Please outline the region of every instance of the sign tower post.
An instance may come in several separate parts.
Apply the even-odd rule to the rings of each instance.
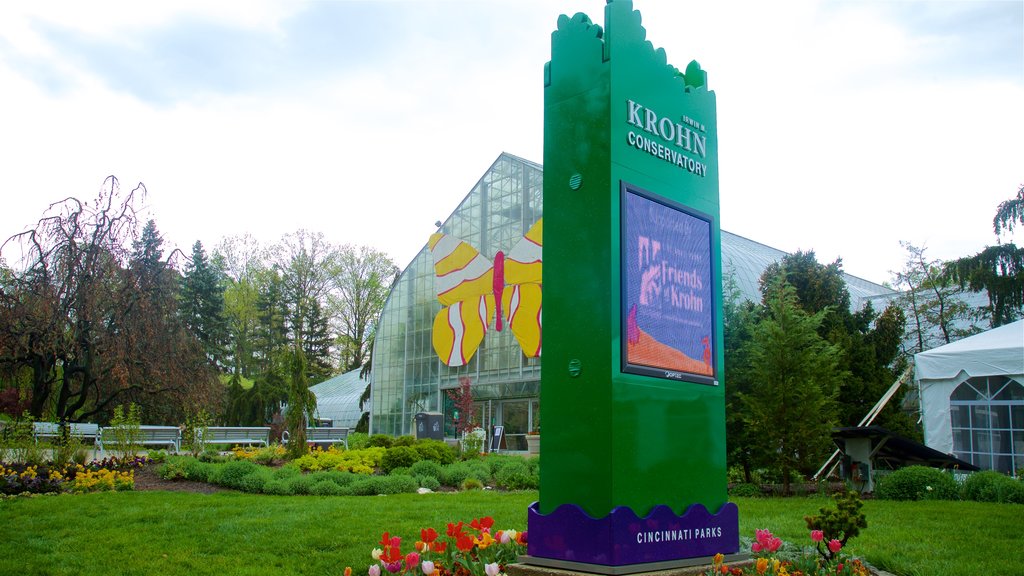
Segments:
[[[543,349],[541,390],[544,419],[540,502],[530,507],[527,563],[597,573],[620,574],[704,563],[715,553],[738,553],[738,511],[727,499],[721,308],[722,304],[716,109],[715,94],[707,89],[707,74],[693,61],[682,71],[668,64],[666,54],[648,41],[639,14],[628,0],[608,0],[603,30],[585,15],[561,16],[552,37],[551,61],[545,66]]]

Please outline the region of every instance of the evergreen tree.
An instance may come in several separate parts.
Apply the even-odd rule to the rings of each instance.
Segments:
[[[200,241],[196,241],[193,247],[191,260],[186,267],[180,291],[180,312],[186,325],[201,342],[209,360],[220,369],[223,369],[223,362],[225,338],[224,301],[223,287],[219,272],[209,261]]]
[[[747,424],[767,454],[766,465],[777,467],[781,470],[785,493],[789,494],[791,472],[796,471],[810,475],[825,457],[831,444],[830,431],[835,422],[835,400],[843,375],[840,370],[840,349],[817,334],[827,313],[827,308],[812,314],[806,313],[799,305],[795,289],[780,275],[769,284],[765,293],[766,316],[756,325],[748,350],[752,380],[751,392],[742,396]]]
[[[309,307],[309,318],[306,326],[307,330],[302,339],[305,356],[307,360],[307,371],[306,376],[309,382],[319,383],[331,376],[334,370],[331,364],[331,345],[333,340],[330,333],[329,321],[322,307],[318,301],[313,301]]]
[[[758,461],[763,448],[746,424],[741,398],[751,390],[749,343],[753,337],[753,330],[759,319],[760,309],[752,302],[743,300],[734,275],[728,274],[723,277],[724,356],[725,362],[724,380],[725,384],[727,457],[729,468],[738,467],[743,470],[744,482],[753,482],[752,470]]]

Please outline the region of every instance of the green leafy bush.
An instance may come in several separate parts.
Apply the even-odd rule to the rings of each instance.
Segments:
[[[440,481],[436,477],[430,476],[416,476],[416,478],[420,486],[420,487],[428,489],[434,491],[438,490],[441,486]]]
[[[933,468],[922,466],[909,466],[896,471],[879,479],[875,489],[875,496],[881,499],[896,500],[917,500],[932,499],[951,500],[958,499],[959,488],[955,480],[950,473]]]
[[[437,462],[430,460],[421,460],[414,463],[410,468],[410,475],[415,476],[425,476],[434,478],[436,480],[440,479],[442,472],[442,466]]]
[[[393,470],[400,467],[410,467],[420,459],[418,453],[410,446],[395,446],[387,449],[381,461],[381,468],[384,473],[388,474]]]
[[[454,448],[442,441],[427,439],[417,441],[413,447],[419,454],[421,460],[430,460],[442,464],[448,464],[456,461],[458,457]]]
[[[738,483],[729,488],[728,492],[730,496],[741,497],[758,497],[763,496],[759,485],[751,483]]]
[[[266,485],[274,481],[273,473],[265,467],[259,466],[253,473],[246,475],[239,479],[236,488],[247,493],[264,493],[266,489]]]
[[[209,480],[210,482],[227,487],[241,490],[245,477],[256,473],[260,470],[264,468],[252,462],[243,460],[234,461],[218,466],[216,471]]]
[[[833,495],[837,508],[821,507],[818,515],[805,516],[804,519],[809,530],[821,530],[824,541],[839,540],[844,547],[848,540],[859,535],[860,530],[868,528],[865,515],[861,510],[863,504],[857,492],[850,490],[842,490]],[[831,560],[837,552],[830,550],[827,558]]]
[[[264,493],[272,495],[292,495],[294,494],[288,481],[279,479],[273,479],[264,486]]]
[[[393,444],[393,438],[390,436],[382,434],[374,434],[369,437],[368,442],[368,447],[375,447],[390,448]]]
[[[187,480],[203,482],[208,482],[213,473],[216,471],[215,465],[202,462],[195,458],[190,456],[181,456],[177,457],[169,457],[166,463],[157,470],[158,475],[162,478],[168,480]]]
[[[964,499],[985,502],[995,502],[1024,504],[1024,482],[1012,478],[996,471],[984,471],[971,474],[963,483],[962,492]]]
[[[348,434],[347,439],[348,449],[353,450],[363,449],[369,447],[369,435],[362,432],[353,432]]]
[[[302,471],[298,467],[293,464],[289,464],[275,469],[272,473],[274,478],[280,480],[285,480],[302,475]]]
[[[417,441],[416,438],[410,435],[402,435],[404,436],[399,436],[393,439],[392,447],[399,446],[411,446],[415,445]]]
[[[531,473],[529,465],[523,460],[517,457],[512,457],[516,460],[511,460],[498,468],[495,476],[495,480],[499,486],[509,490],[519,490],[536,489],[539,485],[539,476],[535,474]]]
[[[460,489],[464,491],[477,490],[482,490],[484,486],[482,482],[478,479],[473,477],[469,477],[464,480],[460,485]]]
[[[298,475],[287,479],[288,488],[291,494],[310,494],[311,487],[314,482],[314,478],[310,475]]]
[[[416,492],[419,486],[415,479],[409,476],[372,476],[358,479],[349,486],[350,490],[353,495],[370,495],[387,494],[410,493]]]
[[[452,463],[442,468],[442,473],[439,479],[443,485],[454,487],[460,487],[466,479],[472,478],[483,484],[490,480],[490,476],[488,466],[481,460],[469,460]]]
[[[309,494],[320,496],[336,496],[345,494],[348,491],[334,482],[330,478],[323,477],[311,485],[309,489]]]
[[[346,487],[352,484],[362,476],[348,472],[335,470],[331,470],[329,471],[318,472],[313,474],[314,483],[326,480],[333,482],[340,487]]]

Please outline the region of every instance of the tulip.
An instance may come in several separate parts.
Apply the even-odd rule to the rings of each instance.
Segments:
[[[381,573],[380,566],[376,564],[374,564],[368,567],[368,576],[380,576]]]
[[[486,576],[497,576],[500,572],[499,565],[496,563],[490,563],[484,565]]]
[[[724,559],[724,555],[721,553],[716,553],[714,557],[713,558],[713,564],[716,565],[720,565],[723,563]]]
[[[424,574],[428,576],[432,575],[435,570],[435,564],[431,561],[427,560],[422,562],[421,568]]]
[[[812,541],[817,542],[821,542],[824,536],[822,530],[811,530],[811,537]]]
[[[388,563],[385,567],[390,573],[394,574],[402,571],[402,562],[399,560],[392,562]]]
[[[420,555],[416,552],[411,552],[405,556],[406,567],[407,566],[411,568],[420,565]]]
[[[352,576],[352,568],[347,566],[344,571],[344,576]]]
[[[371,553],[372,558],[376,561],[379,561],[381,556],[383,552],[380,548],[374,548]]]
[[[837,539],[833,539],[828,542],[828,549],[834,554],[840,551],[842,547],[842,543]]]

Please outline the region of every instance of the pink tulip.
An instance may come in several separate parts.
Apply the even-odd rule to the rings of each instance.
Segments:
[[[821,542],[824,536],[823,531],[819,530],[812,530],[810,535],[813,542]]]
[[[435,570],[435,566],[433,562],[428,560],[423,562],[421,567],[424,574],[429,576],[433,574]]]
[[[380,576],[381,572],[380,565],[374,564],[369,566],[368,571],[368,576]]]
[[[838,553],[842,547],[842,543],[837,539],[831,539],[828,543],[829,550],[833,553]]]
[[[410,553],[406,555],[405,560],[408,567],[412,568],[420,564],[420,557],[418,553],[414,552],[410,552]]]
[[[498,576],[500,571],[498,563],[489,563],[484,566],[486,575],[489,576]]]

